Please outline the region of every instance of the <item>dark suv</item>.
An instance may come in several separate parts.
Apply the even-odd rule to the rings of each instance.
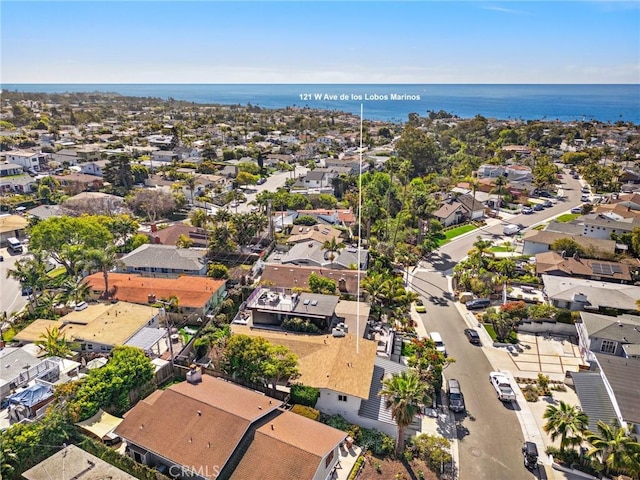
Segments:
[[[463,412],[465,409],[464,398],[461,391],[459,383],[457,379],[449,379],[448,382],[448,395],[449,407],[451,411],[458,412]]]
[[[467,309],[471,310],[475,309],[479,309],[486,308],[492,305],[490,299],[484,299],[476,299],[468,301],[466,304]]]

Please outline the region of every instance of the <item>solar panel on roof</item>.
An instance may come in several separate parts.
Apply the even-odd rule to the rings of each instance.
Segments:
[[[619,274],[623,272],[621,266],[617,264],[593,262],[592,265],[592,270],[594,274],[606,275],[611,276],[615,274]]]

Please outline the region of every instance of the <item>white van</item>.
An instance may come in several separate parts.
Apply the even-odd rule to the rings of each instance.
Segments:
[[[443,353],[444,356],[447,356],[446,348],[441,336],[438,332],[430,332],[429,335],[431,339],[432,340],[433,340],[436,346],[437,351]]]
[[[505,226],[503,230],[504,235],[513,235],[517,234],[520,230],[520,226],[513,224],[509,224]]]

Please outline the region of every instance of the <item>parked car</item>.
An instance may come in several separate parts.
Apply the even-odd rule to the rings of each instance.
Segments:
[[[27,296],[32,294],[33,292],[33,291],[32,287],[28,286],[27,287],[23,287],[21,292],[22,296]]]
[[[549,200],[544,200],[546,201],[542,202],[542,206],[545,208],[549,208],[553,206],[553,203]]]
[[[464,332],[468,339],[470,343],[474,344],[475,345],[481,345],[481,342],[479,334],[476,330],[468,328],[464,330]]]
[[[431,332],[429,334],[430,338],[434,341],[436,348],[437,351],[441,353],[446,357],[447,355],[446,348],[441,336],[438,332]]]
[[[80,311],[84,310],[88,308],[88,306],[87,302],[82,301],[75,305],[74,310],[76,311]]]
[[[533,208],[534,211],[542,211],[544,208],[542,204],[538,203],[536,203]]]
[[[579,179],[579,175],[576,173],[577,174],[573,174],[572,177],[574,179]]]
[[[526,468],[531,470],[538,467],[538,452],[536,444],[534,442],[526,441],[522,447],[522,451],[524,459],[524,464]]]
[[[512,387],[507,377],[503,373],[499,372],[490,372],[489,377],[490,381],[492,385],[496,391],[498,399],[504,402],[515,401],[516,397]]]
[[[582,206],[576,206],[571,209],[570,212],[574,214],[580,214],[582,211]]]
[[[460,388],[460,385],[457,379],[449,379],[447,383],[447,390],[449,406],[450,410],[457,412],[461,412],[465,411],[464,398]]]
[[[421,313],[426,313],[426,307],[422,301],[423,300],[418,299],[415,303],[415,308],[416,312]]]
[[[523,206],[522,209],[522,214],[531,214],[533,213],[533,209],[531,207],[527,206]]]
[[[490,306],[491,306],[491,302],[489,298],[485,298],[481,299],[477,299],[471,300],[466,303],[466,308],[469,310],[479,309],[486,308]]]
[[[261,185],[265,183],[266,182],[266,178],[262,177],[258,179],[256,183],[259,185]]]
[[[589,199],[589,195],[584,194],[582,195],[580,200],[583,202],[587,202],[591,199]]]
[[[514,235],[518,233],[521,229],[519,225],[511,224],[509,224],[504,226],[503,230],[503,234],[506,235]]]

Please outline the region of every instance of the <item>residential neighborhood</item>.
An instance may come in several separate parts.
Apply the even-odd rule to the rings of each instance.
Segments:
[[[70,465],[63,478],[81,478],[86,470],[106,478],[208,479],[531,478],[564,479],[577,474],[623,479],[640,476],[640,402],[640,130],[631,123],[532,121],[458,117],[443,111],[411,116],[407,123],[367,120],[362,143],[357,115],[295,107],[275,110],[95,94],[4,94],[0,108],[1,263],[0,420],[3,477],[45,480],[48,472]],[[611,461],[601,444],[612,436],[620,440],[620,458]],[[535,445],[539,457],[523,462],[523,451]]]

